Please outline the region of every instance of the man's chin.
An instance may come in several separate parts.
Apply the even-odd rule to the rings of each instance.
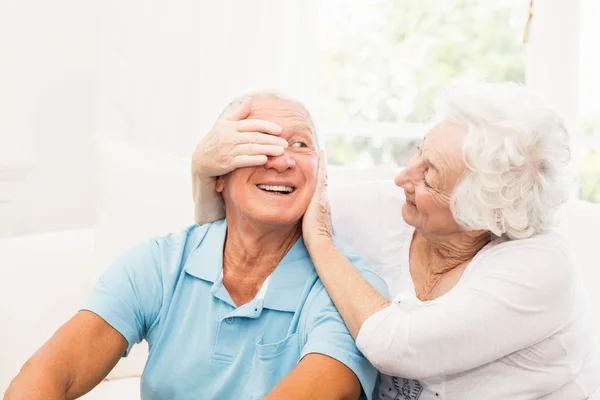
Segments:
[[[279,225],[295,225],[301,222],[301,215],[299,216],[289,215],[289,210],[274,210],[268,212],[258,213],[253,217],[258,221],[266,224]]]

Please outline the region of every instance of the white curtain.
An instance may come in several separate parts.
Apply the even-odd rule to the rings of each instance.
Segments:
[[[309,104],[314,100],[314,74],[316,55],[317,0],[131,0],[125,1],[111,0],[110,4],[98,114],[98,134],[109,136],[153,150],[179,155],[189,156],[199,138],[210,128],[221,110],[235,96],[258,89],[274,89],[295,96]]]

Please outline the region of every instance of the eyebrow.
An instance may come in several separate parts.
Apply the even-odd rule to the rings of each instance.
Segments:
[[[429,168],[433,169],[438,173],[436,174],[440,175],[440,169],[438,169],[436,165],[432,163],[430,159],[426,157],[425,156],[424,160],[426,164],[427,164]]]
[[[425,163],[427,164],[429,168],[434,169],[438,175],[441,175],[441,170],[433,163],[432,163],[430,158],[426,156],[423,156],[424,158]],[[423,139],[421,142],[421,154],[425,143],[427,136],[426,134],[423,138]]]
[[[314,134],[311,128],[307,125],[303,124],[300,124],[293,127],[293,133],[307,133],[310,138],[311,141],[314,141]]]
[[[299,124],[294,126],[294,132],[295,132],[299,130],[304,130],[302,131],[308,130],[312,135],[312,128],[311,130],[310,126],[303,124]]]

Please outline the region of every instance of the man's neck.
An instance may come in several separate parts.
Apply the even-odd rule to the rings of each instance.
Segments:
[[[239,306],[250,301],[255,297],[263,282],[276,268],[279,263],[301,235],[301,224],[290,226],[270,226],[248,222],[237,223],[237,221],[228,225],[223,257],[223,282],[233,300]]]

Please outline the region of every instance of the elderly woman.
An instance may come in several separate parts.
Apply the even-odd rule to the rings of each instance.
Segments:
[[[67,322],[26,364],[7,392],[5,399],[72,399],[82,395],[99,383],[130,348],[144,338],[149,344],[150,353],[141,381],[141,398],[145,400],[250,399],[347,399],[372,398],[378,372],[361,354],[316,273],[301,236],[301,219],[311,201],[316,186],[318,155],[314,125],[304,107],[295,101],[267,94],[245,100],[219,119],[203,144],[210,149],[215,138],[242,137],[253,143],[241,149],[269,154],[268,162],[256,164],[251,156],[242,161],[253,165],[237,169],[219,179],[215,187],[224,197],[227,218],[210,224],[192,226],[181,233],[150,240],[129,250],[101,278],[84,309]],[[385,284],[356,257],[348,255],[368,280],[385,293]],[[254,131],[267,131],[275,136],[265,136]]]
[[[588,305],[579,273],[567,240],[556,230],[556,215],[570,191],[568,136],[560,117],[527,90],[515,85],[486,85],[449,91],[437,112],[439,122],[427,133],[417,154],[394,180],[404,193],[400,206],[405,225],[401,226],[403,246],[396,263],[379,270],[389,284],[392,301],[379,294],[361,277],[334,244],[325,187],[325,163],[321,160],[319,186],[303,221],[303,235],[315,267],[362,353],[382,372],[378,393],[379,399],[583,399],[600,394],[600,364],[589,322]],[[332,204],[335,213],[336,201],[355,200],[357,209],[368,206],[368,213],[357,212],[344,218],[385,218],[371,194],[378,191],[378,182],[348,186],[348,193],[338,193]],[[207,209],[208,195],[201,196]]]

